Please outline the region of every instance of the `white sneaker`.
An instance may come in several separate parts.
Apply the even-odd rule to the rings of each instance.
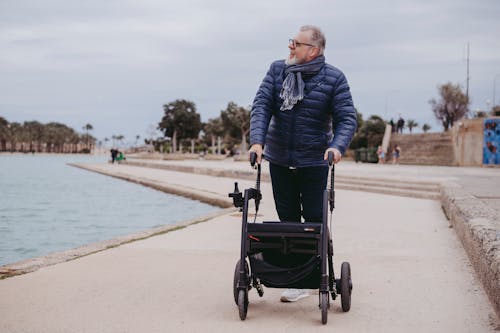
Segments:
[[[310,294],[308,290],[302,289],[287,289],[282,293],[281,298],[280,297],[281,302],[294,302],[306,297],[310,296]]]

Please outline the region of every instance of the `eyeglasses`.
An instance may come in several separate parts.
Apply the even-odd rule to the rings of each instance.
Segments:
[[[316,47],[316,46],[311,44],[299,42],[294,39],[289,39],[289,45],[293,47],[294,48],[299,47],[303,45],[314,47]]]

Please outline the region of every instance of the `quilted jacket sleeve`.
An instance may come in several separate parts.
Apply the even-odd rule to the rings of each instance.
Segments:
[[[349,86],[347,80],[342,73],[335,88],[333,100],[333,122],[334,138],[329,147],[338,149],[343,155],[347,149],[355,133],[357,126],[357,122],[356,111],[353,104]]]
[[[250,145],[257,144],[264,145],[270,120],[272,116],[273,110],[272,111],[273,103],[274,89],[275,63],[273,63],[264,78],[258,90],[252,105],[250,125]]]

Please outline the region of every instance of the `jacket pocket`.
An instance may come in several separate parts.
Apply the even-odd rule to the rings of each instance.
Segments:
[[[300,150],[322,150],[327,148],[328,144],[328,135],[326,134],[321,134],[317,135],[304,135],[299,138],[298,137],[298,141],[297,148]]]

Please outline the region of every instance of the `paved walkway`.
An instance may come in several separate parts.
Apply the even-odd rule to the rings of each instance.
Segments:
[[[255,291],[250,291],[250,304],[247,320],[241,323],[232,295],[232,282],[235,263],[239,255],[240,229],[240,214],[235,211],[188,227],[41,269],[32,273],[0,280],[0,332],[175,332],[179,331],[192,332],[299,332],[319,329],[349,332],[493,332],[497,321],[495,314],[471,266],[463,247],[443,214],[439,201],[407,198],[378,194],[337,190],[334,224],[335,267],[338,271],[341,261],[351,261],[354,286],[351,312],[341,313],[338,300],[332,305],[327,326],[322,328],[316,296],[290,304],[278,302],[280,290],[266,288],[264,297],[260,299]],[[189,188],[193,191],[223,197],[233,188],[233,179],[121,165],[95,165],[94,169],[142,182],[153,181],[167,186]],[[382,166],[341,163],[337,169],[339,174],[385,172],[392,177],[420,177],[421,172],[404,166]],[[270,183],[263,183],[263,199],[259,219],[275,219]],[[445,171],[424,177],[460,180],[462,176]],[[242,181],[240,189],[251,186],[253,181]],[[246,163],[241,163],[242,170],[249,167]],[[482,170],[493,174],[499,170]]]
[[[432,182],[437,183],[454,182],[465,188],[466,191],[479,199],[492,208],[500,212],[500,168],[494,168],[431,166],[400,165],[384,164],[356,163],[349,161],[343,161],[336,166],[336,175],[345,178],[367,178],[382,179],[388,182],[391,180],[398,181],[423,182]],[[244,162],[234,162],[231,158],[220,161],[192,160],[171,161],[167,160],[145,160],[146,162],[161,165],[193,167],[204,169],[231,171],[235,170],[248,171],[248,163]],[[268,173],[268,163],[263,163],[263,173]],[[132,161],[141,161],[143,160],[132,159]]]

